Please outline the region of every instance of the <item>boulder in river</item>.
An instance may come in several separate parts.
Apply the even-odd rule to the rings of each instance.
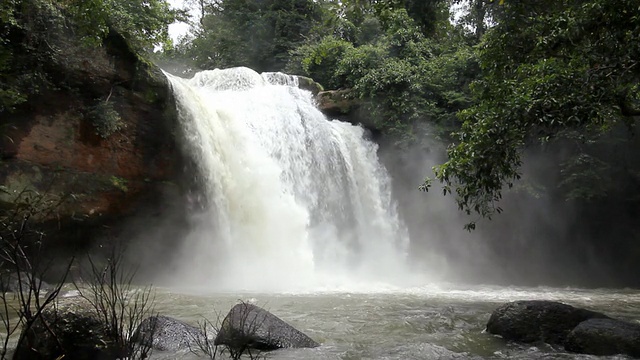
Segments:
[[[137,341],[146,346],[163,351],[176,351],[186,349],[196,349],[199,344],[204,344],[204,334],[198,328],[173,318],[165,316],[151,316],[143,321],[139,326],[134,337]]]
[[[267,350],[273,350],[281,348],[310,348],[319,346],[319,344],[301,332],[266,310],[254,305],[245,303],[241,303],[234,306],[226,316],[214,341],[214,345],[224,345],[236,350],[250,349]]]
[[[565,349],[569,351],[580,353],[596,355],[609,355],[622,354],[634,357],[640,357],[640,324],[605,318],[592,318],[577,325],[568,335],[565,344]]]
[[[55,359],[98,360],[114,359],[121,355],[117,346],[106,333],[104,324],[96,312],[94,307],[85,299],[79,296],[61,299],[56,306],[50,306],[43,311],[40,318],[27,330],[22,334],[24,338],[14,353],[13,359],[25,360]]]
[[[592,318],[607,318],[606,315],[553,301],[534,300],[530,301],[518,301],[507,303],[494,310],[487,324],[487,331],[492,334],[501,335],[504,339],[527,343],[540,341],[552,344],[564,344],[566,337],[579,323]]]

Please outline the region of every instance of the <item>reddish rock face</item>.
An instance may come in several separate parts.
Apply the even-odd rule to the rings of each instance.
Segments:
[[[160,184],[176,179],[178,152],[174,136],[174,107],[164,75],[156,68],[139,60],[114,34],[115,41],[105,43],[106,50],[97,61],[111,66],[100,66],[100,74],[85,74],[86,68],[67,60],[64,68],[53,66],[50,70],[55,76],[72,81],[73,85],[43,92],[13,113],[0,116],[1,139],[0,144],[0,182],[7,193],[0,194],[0,203],[9,204],[20,191],[29,189],[66,199],[55,215],[64,219],[94,219],[98,217],[116,217],[130,213],[145,199],[158,197]],[[91,109],[107,99],[121,120],[121,129],[105,137],[100,136],[92,120]],[[81,63],[88,60],[78,57],[75,61]]]

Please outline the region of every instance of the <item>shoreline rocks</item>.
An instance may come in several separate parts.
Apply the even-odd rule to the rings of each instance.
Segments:
[[[492,334],[499,335],[508,340],[526,343],[541,341],[551,344],[563,344],[570,331],[583,321],[593,318],[606,317],[606,315],[552,301],[535,300],[533,301],[518,301],[507,303],[494,310],[487,324],[487,331]]]
[[[284,348],[311,348],[320,346],[320,344],[271,313],[255,305],[244,303],[240,303],[233,307],[223,321],[221,328],[214,341],[214,345],[224,345],[234,349],[244,350],[244,349],[273,350]]]
[[[200,329],[184,322],[167,316],[158,315],[146,318],[138,327],[134,336],[134,339],[145,346],[162,351],[176,351],[186,349],[196,349],[201,344],[205,343],[205,336]]]
[[[538,300],[510,302],[502,305],[493,311],[486,327],[489,333],[500,336],[506,340],[523,343],[545,342],[551,345],[560,345],[570,352],[594,355],[611,355],[622,354],[640,358],[640,324],[613,319],[604,314],[553,301]]]
[[[604,356],[608,355],[625,354],[634,357],[640,357],[640,324],[613,319],[593,318],[579,324],[569,333],[565,345],[565,349],[572,352]]]

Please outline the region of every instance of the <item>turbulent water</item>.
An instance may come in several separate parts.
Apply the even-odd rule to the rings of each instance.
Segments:
[[[172,85],[181,121],[185,150],[193,158],[197,168],[192,175],[200,186],[200,191],[193,195],[193,230],[182,248],[183,265],[175,277],[183,284],[187,281],[221,291],[302,291],[358,287],[364,283],[394,283],[408,280],[405,257],[408,239],[391,196],[389,176],[377,159],[377,146],[367,139],[363,128],[339,121],[329,121],[314,105],[311,93],[298,88],[294,77],[278,73],[258,74],[247,67],[199,72],[190,81],[168,75]]]
[[[320,342],[320,348],[270,352],[267,359],[533,359],[593,359],[543,345],[515,345],[483,332],[491,311],[504,302],[521,299],[543,299],[558,300],[631,321],[640,319],[640,294],[629,290],[598,290],[429,285],[429,272],[413,271],[426,277],[415,277],[407,265],[408,238],[391,195],[389,176],[378,161],[376,144],[367,140],[363,128],[325,118],[315,107],[310,93],[297,88],[296,78],[277,73],[260,74],[245,68],[201,72],[189,80],[169,76],[179,111],[184,148],[195,164],[187,168],[197,188],[190,197],[191,232],[174,255],[181,266],[173,272],[174,287],[158,289],[155,311],[195,324],[205,318],[215,323],[240,299],[266,308]],[[152,359],[201,358],[189,352],[171,353],[155,352]]]
[[[627,359],[621,356],[599,357],[567,353],[563,349],[541,344],[520,345],[507,342],[483,331],[492,310],[504,302],[525,299],[545,299],[556,300],[602,312],[614,317],[632,321],[640,321],[640,292],[632,290],[592,290],[565,288],[526,288],[483,286],[439,286],[389,289],[384,291],[354,293],[332,292],[319,292],[308,294],[188,294],[159,289],[156,311],[196,324],[204,317],[215,323],[219,315],[223,316],[239,299],[260,305],[306,333],[322,345],[317,349],[281,350],[269,354],[265,359],[281,360],[354,360],[377,359],[395,360],[424,359],[523,359]],[[204,358],[187,352],[175,353],[154,352],[153,359],[185,359],[194,360]]]

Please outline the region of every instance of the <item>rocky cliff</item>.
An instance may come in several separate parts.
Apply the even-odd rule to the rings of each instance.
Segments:
[[[64,200],[49,219],[68,229],[91,228],[110,225],[115,219],[128,216],[149,202],[159,199],[177,176],[179,158],[175,138],[175,110],[165,78],[160,69],[140,58],[119,34],[112,31],[101,46],[88,46],[62,30],[53,30],[47,34],[47,46],[37,51],[41,73],[46,78],[45,85],[31,93],[28,100],[13,111],[0,114],[0,206],[9,207],[23,190],[36,191],[49,197]],[[78,232],[76,236],[85,237],[85,232]]]

